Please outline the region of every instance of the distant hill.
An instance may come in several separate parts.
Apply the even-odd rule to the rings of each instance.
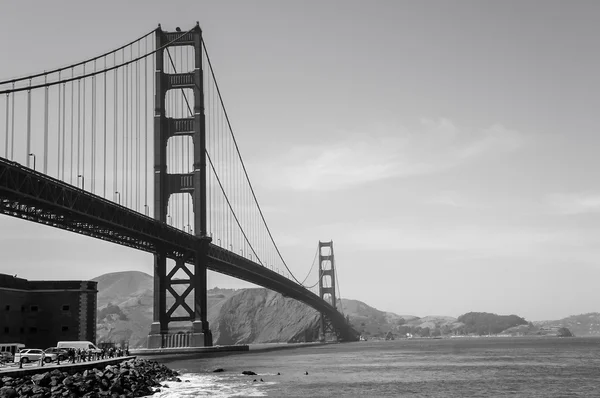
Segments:
[[[470,312],[459,316],[458,321],[464,324],[459,330],[459,333],[467,335],[472,334],[476,335],[497,334],[501,333],[507,329],[521,325],[527,325],[528,323],[525,319],[515,315],[499,315],[491,313],[481,312]]]
[[[394,313],[381,311],[374,308],[358,300],[342,299],[341,304],[344,313],[348,315],[353,326],[364,338],[384,338],[388,337],[398,338],[407,337],[407,335],[413,335],[427,337],[434,335],[450,334],[463,325],[454,318],[446,316],[427,316],[422,318],[412,315],[399,315]]]
[[[208,320],[212,331],[214,344],[236,344],[280,342],[312,341],[318,338],[320,315],[313,309],[302,303],[266,289],[223,289],[215,288],[207,291]],[[545,321],[529,323],[524,319],[515,315],[506,316],[486,313],[467,313],[457,318],[446,316],[428,316],[400,315],[379,310],[358,300],[343,299],[338,302],[338,307],[346,314],[354,328],[365,338],[386,338],[427,337],[474,334],[557,335],[564,332],[559,328],[567,328],[577,336],[600,336],[600,313],[581,314],[556,321]],[[131,271],[107,274],[94,278],[98,283],[98,309],[97,342],[110,341],[115,342],[128,341],[131,347],[145,347],[153,315],[153,276],[140,272]],[[187,327],[187,323],[171,323],[172,327]],[[168,306],[175,301],[169,294],[166,301]],[[175,289],[180,292],[185,287],[177,285]],[[190,307],[192,298],[190,294],[187,301]]]
[[[106,306],[110,302],[115,305],[119,306],[128,304],[124,303],[134,298],[148,298],[153,301],[153,277],[145,273],[136,271],[127,271],[125,272],[120,272],[105,274],[93,279],[98,282],[98,298],[97,302],[98,308]]]
[[[554,328],[567,327],[575,336],[582,337],[588,337],[592,336],[596,337],[600,336],[600,313],[596,312],[570,316],[560,320],[538,321],[533,322],[534,326],[545,328]]]

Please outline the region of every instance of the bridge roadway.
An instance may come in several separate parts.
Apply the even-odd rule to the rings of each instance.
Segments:
[[[156,253],[159,247],[168,252],[167,256],[172,259],[184,257],[188,263],[194,264],[196,249],[202,239],[164,223],[49,176],[0,157],[0,213],[66,230],[152,253]],[[315,294],[300,285],[269,269],[246,258],[210,243],[208,269],[259,285],[305,303],[328,317],[338,331],[340,339],[344,341],[357,340],[358,335],[346,322],[344,316],[328,303]]]

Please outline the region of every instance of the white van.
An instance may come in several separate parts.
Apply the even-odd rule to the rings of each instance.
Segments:
[[[12,359],[17,352],[25,348],[25,344],[19,343],[0,343],[0,363],[4,357],[4,359],[10,359],[12,362]]]
[[[66,349],[84,350],[89,351],[95,353],[99,353],[102,351],[92,343],[88,341],[62,341],[57,343],[57,348]]]

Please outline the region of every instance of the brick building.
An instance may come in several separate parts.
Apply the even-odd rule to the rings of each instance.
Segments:
[[[39,348],[43,349],[53,346],[59,341],[70,341],[83,340],[95,342],[96,336],[97,282],[91,281],[32,281],[3,274],[0,274],[0,343],[22,343],[29,348]]]

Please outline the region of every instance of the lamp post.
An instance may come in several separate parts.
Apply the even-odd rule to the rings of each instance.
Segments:
[[[29,157],[33,157],[33,170],[37,169],[36,168],[36,155],[33,153],[29,153]]]
[[[115,194],[117,198],[117,202],[120,206],[120,199],[121,195],[120,192],[116,191]]]
[[[78,179],[81,178],[82,182],[82,184],[81,189],[84,190],[84,176],[80,174],[79,176],[78,174]]]

